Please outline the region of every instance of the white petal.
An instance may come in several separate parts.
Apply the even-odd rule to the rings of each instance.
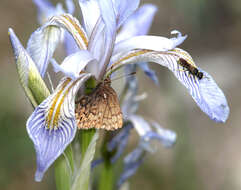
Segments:
[[[114,50],[113,54],[121,53],[122,52],[126,52],[135,49],[144,49],[158,51],[165,51],[173,49],[177,46],[181,44],[186,38],[188,36],[184,35],[186,36],[178,36],[177,38],[173,38],[169,39],[164,37],[156,36],[136,36],[126,40],[120,42],[116,44]]]
[[[93,61],[96,61],[90,53],[86,50],[82,50],[70,55],[64,59],[64,60],[61,65],[58,65],[55,60],[51,60],[51,62],[54,68],[54,71],[57,72],[61,71],[62,72],[67,76],[73,79],[75,79],[79,77],[81,71],[85,68],[87,64]]]

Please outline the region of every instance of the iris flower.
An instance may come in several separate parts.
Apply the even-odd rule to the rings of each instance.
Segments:
[[[140,67],[156,80],[154,76],[146,66],[146,62],[153,62],[168,68],[174,75],[188,90],[188,91],[201,110],[205,113],[213,120],[217,122],[225,122],[229,114],[229,110],[226,99],[223,93],[209,74],[196,66],[191,56],[185,51],[177,47],[188,37],[175,30],[170,33],[174,36],[170,38],[144,35],[152,20],[143,18],[150,9],[142,7],[142,11],[138,10],[139,4],[139,0],[80,0],[79,3],[83,17],[83,25],[81,25],[77,19],[68,13],[62,13],[54,15],[31,35],[28,41],[26,51],[22,46],[12,29],[8,29],[17,64],[21,64],[20,75],[22,76],[21,81],[25,89],[33,104],[36,108],[27,121],[27,131],[34,144],[37,156],[37,169],[35,176],[35,181],[41,181],[45,172],[58,157],[62,154],[65,149],[71,142],[75,136],[77,129],[75,114],[75,99],[78,91],[90,77],[94,77],[98,83],[102,81],[124,66],[131,64],[140,63]],[[32,75],[28,75],[29,70],[39,73],[41,77],[45,76],[48,65],[51,62],[55,72],[61,72],[65,75],[60,81],[54,91],[39,105],[34,100],[34,96],[31,89],[27,89],[29,79]],[[54,51],[67,31],[74,40],[75,40],[79,50],[71,54],[66,57],[60,65],[53,58]],[[190,65],[194,65],[203,75],[201,80],[180,65],[180,58],[186,60]],[[40,81],[39,85],[43,85]]]

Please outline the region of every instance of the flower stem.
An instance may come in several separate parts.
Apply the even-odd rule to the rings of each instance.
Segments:
[[[82,130],[80,133],[80,139],[81,153],[82,158],[84,158],[85,153],[89,145],[89,142],[90,144],[92,138],[96,131],[95,129],[91,129],[87,130]]]
[[[99,190],[111,190],[113,189],[114,177],[114,166],[111,162],[111,159],[115,152],[115,150],[111,152],[109,150],[108,152],[107,145],[108,143],[113,136],[113,133],[110,132],[106,132],[105,135],[103,143],[101,148],[102,154],[102,156],[104,160],[103,168],[101,171],[101,175],[99,183]]]
[[[61,156],[54,162],[55,170],[55,176],[56,186],[57,190],[70,190],[71,186],[73,170],[74,170],[74,165],[73,154],[71,145],[69,145]]]

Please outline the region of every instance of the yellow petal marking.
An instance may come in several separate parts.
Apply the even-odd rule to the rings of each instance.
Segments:
[[[51,121],[54,111],[54,109],[56,105],[58,100],[65,88],[71,80],[69,77],[63,84],[62,88],[61,88],[54,98],[54,100],[50,108],[49,109],[48,115],[46,119],[47,124],[47,128],[49,128],[50,130],[51,126]],[[56,124],[55,126],[57,126]]]
[[[63,17],[67,19],[73,26],[75,28],[82,39],[86,47],[83,47],[83,49],[87,49],[85,48],[88,47],[88,41],[85,34],[82,30],[78,25],[79,24],[76,24],[72,18],[67,15],[63,15]]]

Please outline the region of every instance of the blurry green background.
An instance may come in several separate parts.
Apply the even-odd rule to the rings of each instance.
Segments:
[[[174,77],[168,70],[155,64],[151,64],[158,74],[160,86],[156,86],[141,73],[137,73],[141,84],[140,93],[149,91],[149,95],[140,105],[139,113],[146,116],[146,118],[158,121],[162,126],[172,129],[177,132],[178,137],[176,145],[171,149],[166,149],[159,145],[157,154],[149,155],[142,166],[131,180],[130,188],[135,189],[196,190],[232,189],[233,190],[241,190],[241,95],[241,35],[241,0],[173,0],[167,1],[163,0],[141,1],[155,3],[159,8],[151,30],[151,34],[170,37],[170,30],[177,29],[184,34],[188,34],[188,38],[180,47],[185,49],[192,55],[198,66],[210,73],[224,92],[227,98],[230,108],[230,116],[226,124],[217,124],[210,120],[196,105],[186,90]],[[38,26],[36,19],[36,9],[31,0],[0,0],[0,67],[0,172],[0,190],[26,189],[45,190],[55,189],[53,175],[53,171],[49,169],[42,183],[34,183],[35,161],[35,155],[33,145],[27,135],[25,124],[26,120],[31,113],[32,109],[26,98],[18,80],[13,55],[7,34],[8,27],[12,27],[24,45],[30,35]]]

